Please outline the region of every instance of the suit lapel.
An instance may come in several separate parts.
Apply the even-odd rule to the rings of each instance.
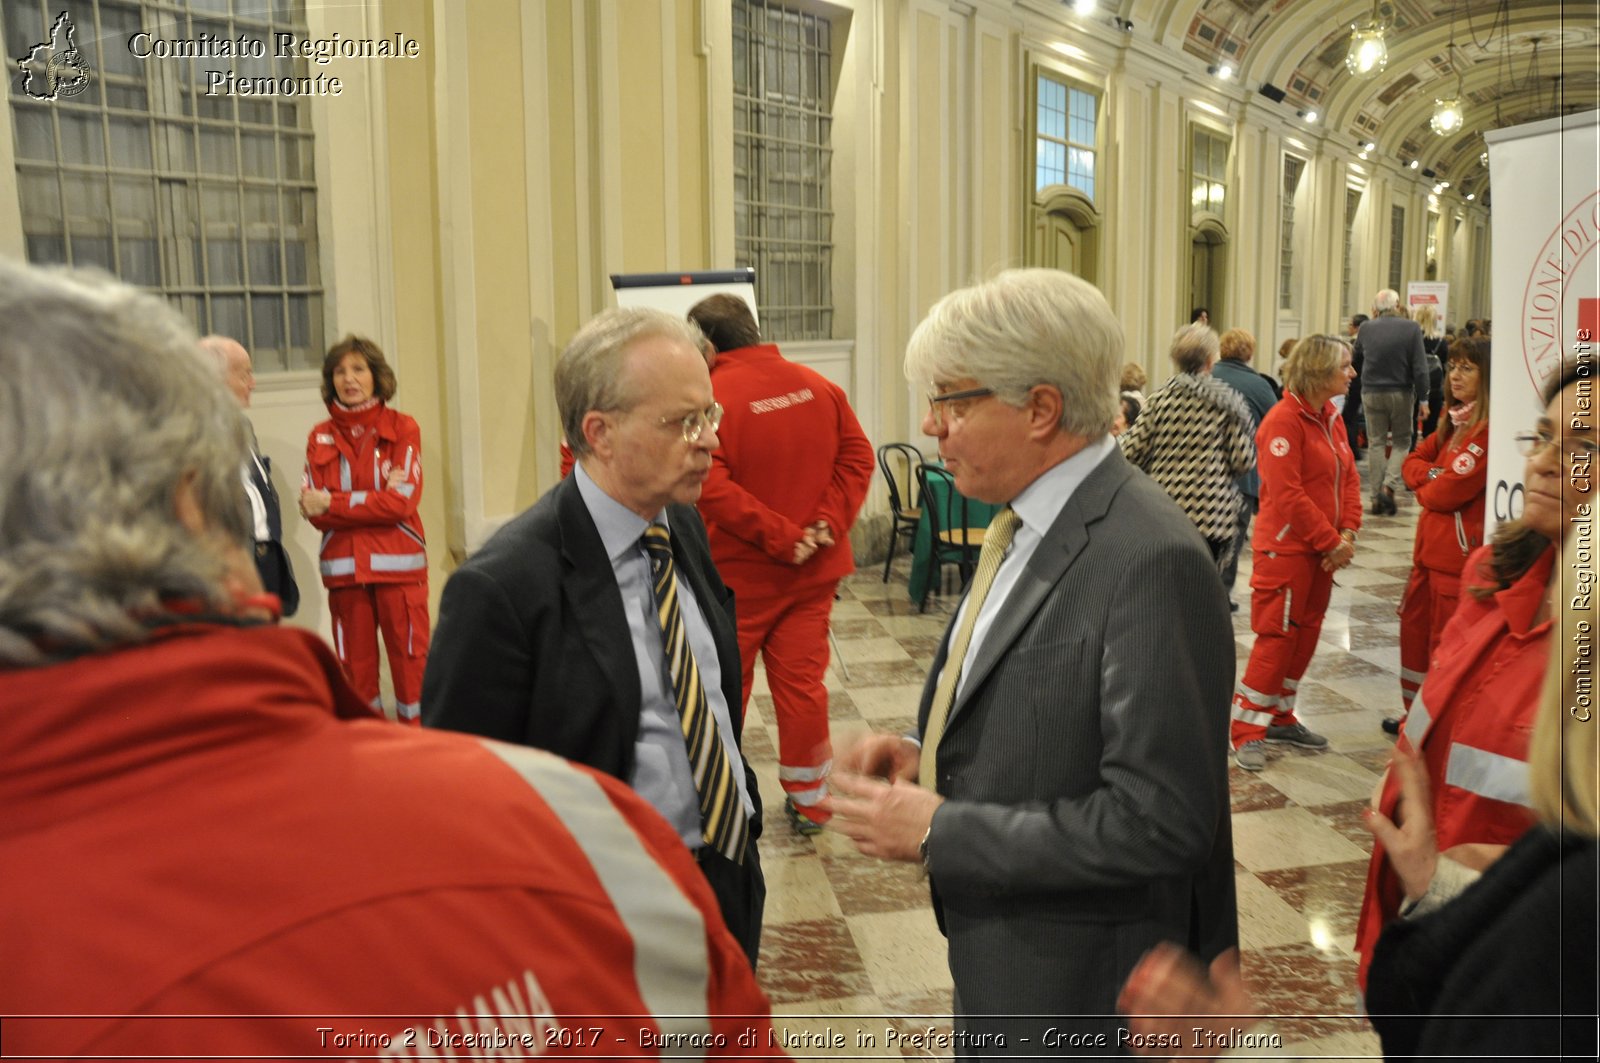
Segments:
[[[636,738],[641,691],[633,644],[611,561],[574,480],[569,476],[557,489],[556,505],[564,569],[561,588],[587,648],[606,677],[615,703],[624,714],[632,713],[632,728]]]
[[[985,680],[1027,628],[1033,618],[1090,540],[1089,526],[1104,517],[1115,494],[1128,477],[1131,468],[1118,450],[1113,449],[1075,490],[1039,544],[983,640],[947,718],[946,733],[966,705],[982,687]]]

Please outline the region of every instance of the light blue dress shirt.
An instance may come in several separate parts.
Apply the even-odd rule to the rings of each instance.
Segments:
[[[649,523],[597,487],[579,462],[572,474],[609,557],[621,596],[640,678],[641,712],[633,775],[628,781],[634,790],[667,819],[690,849],[704,845],[699,804],[664,652],[652,589],[648,556],[640,539],[651,522],[669,526],[665,510]],[[711,630],[690,584],[681,574],[678,583],[679,605],[708,702],[732,768],[747,817],[755,808],[746,790],[746,778],[721,680],[720,662]]]
[[[1021,520],[975,622],[956,692],[957,700],[962,695],[971,666],[1005,603],[1042,539],[1075,491],[1116,446],[1114,438],[1107,435],[1041,474],[1010,503]],[[950,631],[959,631],[968,602],[964,598]]]

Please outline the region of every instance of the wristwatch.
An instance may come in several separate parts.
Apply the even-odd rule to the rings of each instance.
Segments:
[[[1436,478],[1443,473],[1444,469],[1441,467],[1433,467],[1429,469],[1428,478],[1430,481]]]

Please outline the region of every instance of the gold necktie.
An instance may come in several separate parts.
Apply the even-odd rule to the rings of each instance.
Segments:
[[[653,523],[642,536],[652,570],[652,587],[665,654],[700,807],[703,841],[738,864],[743,862],[748,833],[748,823],[727,752],[707,700],[679,606],[675,570],[668,528]]]
[[[919,781],[927,788],[937,790],[937,750],[953,701],[976,621],[1006,552],[1020,523],[1020,519],[1011,507],[1007,506],[994,516],[986,532],[960,627],[951,640],[922,737]]]

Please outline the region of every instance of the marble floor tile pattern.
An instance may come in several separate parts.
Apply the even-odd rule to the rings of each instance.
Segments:
[[[1353,941],[1371,843],[1359,815],[1388,757],[1391,741],[1378,722],[1399,708],[1397,603],[1407,573],[1417,511],[1411,502],[1394,517],[1366,517],[1356,561],[1337,580],[1316,656],[1301,687],[1298,712],[1309,726],[1331,739],[1326,752],[1271,747],[1266,769],[1255,776],[1230,766],[1243,969],[1284,1041],[1283,1056],[1379,1058],[1378,1041],[1356,1006]],[[944,949],[918,868],[864,858],[845,837],[829,832],[805,839],[791,832],[780,806],[773,707],[759,666],[744,742],[767,806],[761,853],[769,890],[759,978],[772,1003],[779,1032],[796,1058],[952,1058],[938,1037],[950,1030],[950,981]],[[881,567],[865,568],[844,583],[832,619],[837,652],[828,676],[833,742],[841,749],[866,730],[903,731],[912,724],[924,678],[959,593],[954,568],[924,614],[907,598],[907,561],[900,560],[885,584]],[[1248,615],[1248,563],[1245,558],[1234,594],[1242,609],[1233,616],[1240,674],[1252,644]]]

